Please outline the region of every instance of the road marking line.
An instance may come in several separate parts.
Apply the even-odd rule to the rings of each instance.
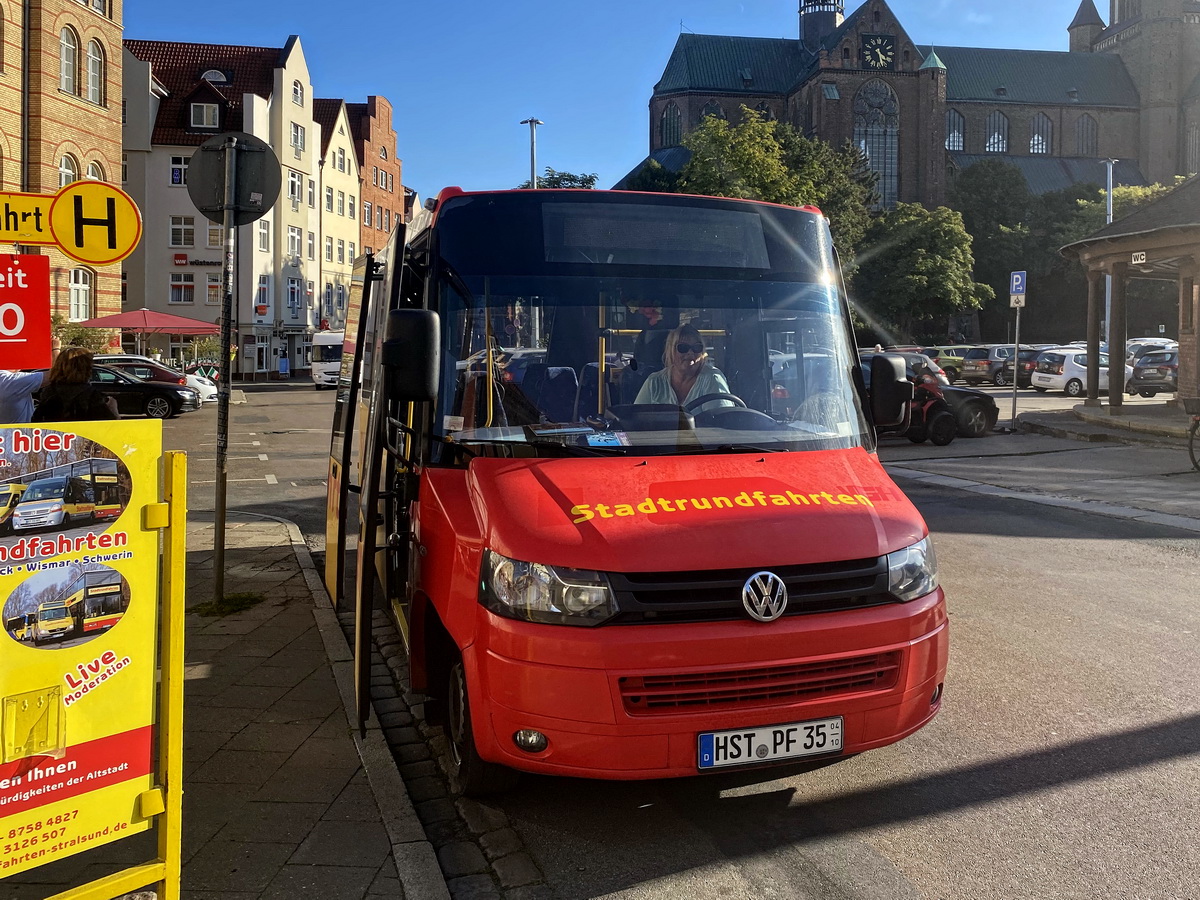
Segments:
[[[261,454],[257,456],[226,456],[227,460],[263,460],[267,457]],[[191,456],[190,459],[194,462],[206,462],[211,461],[215,462],[215,457],[203,457]]]
[[[277,484],[278,482],[277,478],[274,474],[269,474],[265,476],[265,478],[268,484]]]
[[[226,482],[255,482],[265,480],[262,478],[227,478]],[[192,484],[212,484],[216,483],[215,479],[213,480],[196,480],[189,482]],[[275,476],[266,476],[272,478]],[[271,484],[276,482],[267,482]]]
[[[265,454],[260,453],[259,455],[258,453],[258,459],[262,461],[267,461],[269,457]]]

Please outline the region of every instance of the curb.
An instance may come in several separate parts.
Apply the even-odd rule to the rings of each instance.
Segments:
[[[229,514],[273,521],[286,525],[295,555],[313,598],[313,613],[342,700],[348,730],[354,742],[388,835],[397,872],[405,897],[424,900],[450,900],[450,895],[433,847],[416,812],[374,710],[360,735],[356,721],[353,658],[321,578],[299,528],[293,521],[281,517],[238,510]]]

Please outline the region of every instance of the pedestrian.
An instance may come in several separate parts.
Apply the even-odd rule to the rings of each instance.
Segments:
[[[103,394],[91,385],[93,354],[84,348],[72,347],[62,350],[46,375],[40,392],[38,405],[32,416],[33,422],[79,421],[117,419],[116,401],[109,395]]]
[[[25,372],[10,370],[0,370],[0,424],[22,424],[30,422],[34,411],[33,393],[43,386],[44,373],[39,371]]]

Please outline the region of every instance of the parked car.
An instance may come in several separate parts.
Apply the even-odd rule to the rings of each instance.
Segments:
[[[1035,391],[1061,391],[1073,398],[1085,395],[1087,388],[1087,354],[1084,348],[1071,346],[1043,350],[1037,358],[1031,384]],[[1109,355],[1102,352],[1099,356],[1099,391],[1103,392],[1108,390]],[[1132,367],[1126,366],[1126,382],[1132,375]]]
[[[91,383],[99,390],[114,397],[121,415],[143,415],[153,418],[165,418],[178,415],[182,412],[199,409],[201,405],[198,393],[190,388],[182,385],[143,380],[118,368],[105,365],[94,365]]]
[[[959,378],[962,371],[964,355],[971,347],[967,345],[955,345],[953,346],[933,346],[923,348],[920,352],[934,360],[943,370],[948,380],[952,384]]]
[[[1136,366],[1139,359],[1148,353],[1178,349],[1178,344],[1175,340],[1161,339],[1137,339],[1127,342],[1127,352],[1126,359],[1127,363]]]
[[[1018,351],[1016,382],[1018,387],[1030,387],[1033,372],[1036,367],[1036,361],[1042,350],[1041,348],[1022,348]],[[1004,380],[1009,384],[1013,383],[1013,362],[1011,357],[1003,363],[1001,370]]]
[[[1012,355],[1014,345],[988,344],[971,348],[964,355],[961,376],[970,385],[976,385],[985,382],[989,382],[1001,387],[1009,383],[1002,371],[1003,363]]]
[[[130,354],[111,354],[96,357],[95,362],[116,368],[146,381],[185,385],[198,393],[202,402],[215,402],[217,398],[216,384],[208,378],[198,373],[181,372],[148,357]]]
[[[942,396],[955,418],[958,436],[973,438],[982,437],[992,431],[998,418],[999,412],[996,402],[991,396],[979,390],[943,383],[944,373],[939,380]],[[907,376],[916,384],[923,366],[936,366],[926,355],[914,353],[900,353],[905,360]],[[863,366],[864,377],[869,380],[870,359],[876,354],[872,350],[859,353]]]
[[[1176,392],[1178,388],[1178,350],[1162,350],[1146,353],[1139,358],[1132,368],[1132,375],[1129,381],[1129,391],[1131,395],[1135,393],[1143,397],[1153,397],[1160,392]]]

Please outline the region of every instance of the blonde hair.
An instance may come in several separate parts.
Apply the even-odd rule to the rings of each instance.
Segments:
[[[56,383],[81,384],[89,381],[92,373],[93,353],[83,348],[75,347],[70,347],[61,350],[52,365],[44,380],[48,384]]]
[[[703,339],[696,327],[689,323],[684,323],[671,330],[667,336],[666,343],[663,352],[663,364],[668,370],[677,357],[676,345],[682,340],[686,338],[688,343],[703,343]],[[708,359],[707,348],[697,358],[702,365],[707,365]]]

